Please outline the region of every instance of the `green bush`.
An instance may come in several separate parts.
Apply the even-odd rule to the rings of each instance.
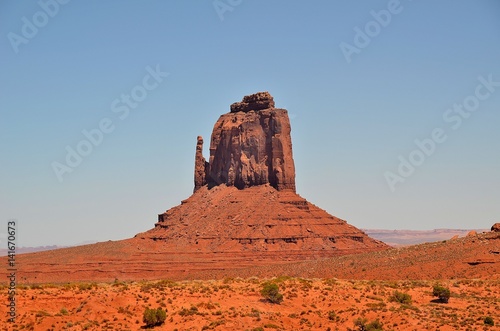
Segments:
[[[484,323],[486,325],[493,326],[495,325],[494,322],[493,318],[489,316],[487,316],[486,318],[485,316]]]
[[[261,291],[261,295],[266,299],[272,303],[279,304],[283,301],[283,296],[280,292],[279,294],[279,289],[278,285],[274,283],[269,282],[264,284],[262,289]]]
[[[178,313],[181,316],[188,316],[200,314],[198,309],[196,306],[192,306],[188,309],[183,307]]]
[[[451,294],[449,288],[444,287],[438,284],[436,284],[433,288],[433,296],[434,296],[438,297],[439,301],[443,302],[444,303],[448,303],[449,299]]]
[[[166,319],[166,313],[162,308],[154,309],[146,308],[143,315],[143,321],[146,325],[146,327],[152,327],[157,326],[163,324]]]
[[[412,302],[411,294],[410,296],[409,294],[397,291],[396,290],[390,299],[390,301],[395,302],[401,303],[402,304],[406,304],[410,305]]]
[[[368,324],[367,323],[366,330],[369,331],[383,331],[383,325],[378,319],[374,321],[373,321]]]
[[[378,319],[367,324],[367,319],[365,318],[357,318],[354,322],[354,326],[357,327],[357,331],[383,331],[383,325]]]

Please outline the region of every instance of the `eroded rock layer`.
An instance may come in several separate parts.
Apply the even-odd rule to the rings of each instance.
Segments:
[[[333,216],[291,191],[279,191],[270,185],[262,185],[240,190],[223,184],[214,188],[202,187],[180,205],[172,208],[160,215],[154,229],[138,235],[137,238],[146,238],[164,242],[168,245],[173,245],[179,249],[194,252],[232,252],[235,257],[244,252],[274,252],[274,258],[297,260],[314,257],[323,257],[387,249],[385,244],[369,237],[364,232]]]

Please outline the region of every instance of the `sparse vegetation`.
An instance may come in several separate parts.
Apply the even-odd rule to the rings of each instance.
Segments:
[[[489,316],[488,316],[484,318],[484,323],[485,325],[494,326],[495,324],[493,318]]]
[[[390,301],[394,302],[398,302],[398,303],[410,305],[412,302],[412,300],[411,295],[410,295],[406,293],[400,292],[396,290],[390,298]]]
[[[383,331],[383,325],[378,319],[369,323],[368,323],[366,318],[358,318],[354,320],[354,325],[357,331]]]
[[[189,309],[185,308],[183,308],[177,313],[181,316],[188,316],[195,315],[199,314],[199,311],[197,307],[195,306],[191,306]]]
[[[166,319],[166,313],[162,308],[154,309],[146,308],[143,314],[143,321],[146,325],[146,327],[152,327],[160,325],[164,323]]]
[[[444,287],[438,284],[435,284],[433,288],[433,296],[438,297],[438,300],[443,303],[448,303],[451,293],[449,288]]]
[[[80,283],[79,285],[78,283],[78,288],[82,291],[86,291],[92,289],[93,287],[97,287],[97,284],[93,283]]]
[[[208,325],[206,325],[202,327],[202,330],[209,330],[214,329],[218,326],[225,324],[227,322],[223,319],[219,320],[217,320],[212,322]]]
[[[101,283],[89,292],[81,291],[77,282],[68,287],[63,284],[48,288],[34,289],[30,287],[18,291],[19,298],[23,300],[26,313],[19,318],[19,330],[95,330],[134,330],[149,328],[174,330],[183,324],[198,325],[197,330],[217,330],[228,329],[238,323],[242,330],[308,330],[340,331],[421,330],[443,330],[445,325],[458,331],[491,330],[497,328],[496,314],[500,292],[500,280],[478,279],[457,279],[439,283],[441,287],[450,286],[453,305],[432,304],[428,302],[436,281],[392,281],[336,280],[333,291],[325,291],[328,280],[294,278],[282,279],[276,284],[276,278],[265,281],[253,279],[245,280],[236,278],[224,285],[223,280],[207,281],[180,281],[175,284],[167,282],[161,283],[144,281],[127,283],[128,288]],[[273,295],[280,292],[285,296],[286,308],[278,305],[263,305],[257,301],[265,285],[274,284],[278,287],[267,286]],[[44,299],[62,294],[58,306],[46,305]],[[161,307],[165,314],[165,319],[157,319],[156,308]],[[143,319],[146,307],[152,311],[145,315],[150,324]],[[0,307],[0,312],[6,312],[5,308]],[[221,286],[221,291],[212,290]]]
[[[283,295],[279,292],[279,288],[277,284],[270,282],[266,282],[263,286],[262,290],[261,291],[261,295],[267,300],[272,303],[279,304],[283,301]]]
[[[44,310],[41,310],[37,312],[35,316],[38,317],[42,317],[51,316],[51,314]]]

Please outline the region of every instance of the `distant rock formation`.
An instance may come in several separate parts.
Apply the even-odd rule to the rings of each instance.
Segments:
[[[208,164],[202,156],[203,139],[198,136],[195,161],[194,192],[205,185],[211,187],[223,184],[241,189],[258,185],[269,184],[279,191],[288,190],[295,192],[295,170],[292,150],[290,121],[286,109],[273,108],[275,104],[272,96],[267,92],[261,92],[243,97],[242,102],[233,103],[230,108],[231,112],[220,116],[213,129],[210,145],[210,156]]]
[[[496,223],[491,227],[491,231],[494,232],[500,232],[500,223]]]

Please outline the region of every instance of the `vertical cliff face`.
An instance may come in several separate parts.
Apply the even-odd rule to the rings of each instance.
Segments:
[[[292,152],[291,129],[287,110],[274,108],[274,99],[268,92],[260,92],[255,94],[244,97],[242,101],[231,105],[230,112],[221,116],[214,126],[210,143],[210,156],[208,164],[201,154],[201,148],[203,141],[198,137],[195,168],[195,191],[204,185],[215,186],[222,184],[242,189],[258,185],[269,184],[278,190],[290,190],[295,192],[295,170]]]

